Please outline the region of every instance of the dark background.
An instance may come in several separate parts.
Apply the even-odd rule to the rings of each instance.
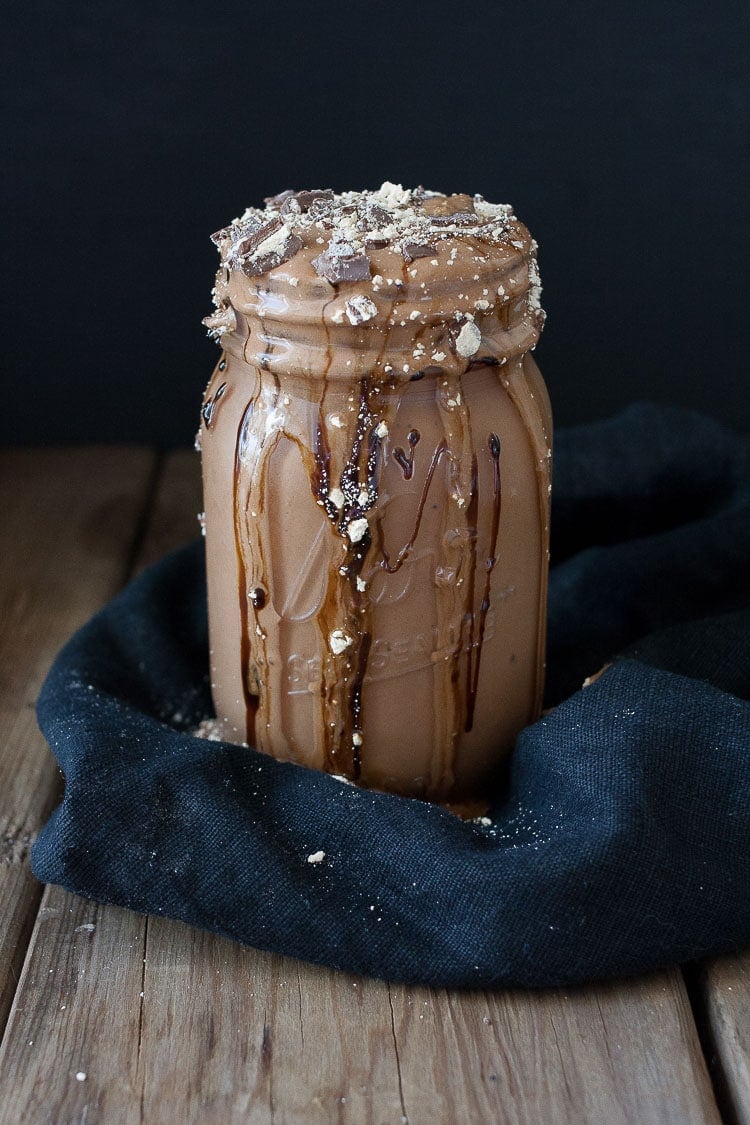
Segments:
[[[199,322],[208,311],[217,255],[207,235],[263,196],[289,186],[376,187],[385,179],[448,191],[479,191],[492,201],[512,202],[538,240],[548,322],[537,355],[550,387],[558,423],[585,421],[644,397],[691,406],[747,429],[750,417],[745,351],[750,310],[745,282],[750,252],[748,193],[748,61],[750,9],[747,4],[653,3],[358,3],[61,3],[5,6],[6,192],[2,215],[8,265],[3,273],[4,443],[133,440],[170,445],[192,441],[203,388],[217,353]]]

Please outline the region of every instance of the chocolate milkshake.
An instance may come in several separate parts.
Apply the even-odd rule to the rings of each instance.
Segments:
[[[549,519],[551,417],[544,383],[531,355],[543,323],[535,243],[510,206],[489,204],[480,196],[443,194],[386,183],[377,192],[287,191],[250,210],[213,236],[222,256],[214,292],[215,312],[204,321],[223,350],[204,397],[199,441],[203,457],[212,693],[224,737],[284,759],[344,776],[357,784],[439,802],[468,814],[487,804],[520,729],[538,717],[542,690]]]

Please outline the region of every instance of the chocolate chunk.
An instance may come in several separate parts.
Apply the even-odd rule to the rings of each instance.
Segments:
[[[320,219],[330,214],[334,206],[334,198],[332,190],[326,189],[315,194],[308,207],[308,212],[313,218]]]
[[[296,191],[288,189],[275,196],[266,198],[264,202],[270,207],[279,209],[282,215],[297,214],[310,212],[322,215],[328,211],[334,200],[334,193],[332,189],[317,189]]]
[[[378,227],[391,224],[393,221],[393,214],[375,202],[369,201],[366,208],[366,217],[368,222]]]
[[[241,267],[243,272],[248,276],[259,276],[289,260],[301,249],[303,242],[297,235],[290,233],[286,240],[281,247],[257,257],[244,260]]]
[[[299,194],[293,189],[287,189],[274,196],[266,197],[264,198],[264,202],[270,207],[280,207],[283,202]]]
[[[296,195],[296,199],[303,213],[313,210],[319,211],[328,209],[320,206],[330,204],[334,201],[334,193],[332,189],[315,189],[299,191]]]
[[[365,235],[365,245],[367,249],[381,249],[388,245],[390,239],[383,237],[374,237],[371,235]]]
[[[284,231],[284,225],[280,216],[274,216],[262,224],[255,230],[243,236],[233,247],[227,259],[228,264],[235,269],[239,269],[248,276],[258,276],[277,266],[293,257],[303,245],[302,240],[295,234],[288,230]],[[261,249],[268,240],[279,234],[283,235],[263,251]]]
[[[342,281],[355,281],[366,280],[370,278],[370,260],[366,255],[356,253],[349,255],[333,252],[330,245],[322,254],[312,260],[312,264],[318,275],[324,278],[334,285]]]
[[[217,231],[210,235],[210,239],[216,246],[220,246],[222,242],[231,236],[232,231],[232,227],[226,227]]]
[[[460,226],[475,226],[480,224],[480,218],[476,215],[474,211],[458,211],[451,214],[439,215],[432,216],[430,222],[433,227],[447,227],[455,225]]]
[[[280,217],[274,216],[241,239],[232,248],[233,256],[239,259],[249,256],[257,249],[259,245],[274,233],[283,225]]]
[[[431,244],[411,239],[406,239],[401,244],[400,249],[405,261],[408,263],[416,259],[434,256],[437,252],[437,247]]]

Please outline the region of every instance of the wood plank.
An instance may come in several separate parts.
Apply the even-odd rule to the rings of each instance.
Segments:
[[[311,1125],[338,1120],[355,1122],[400,1121],[402,1114],[387,985],[330,971],[252,950],[170,921],[149,919],[142,1040],[144,1120],[156,1123],[192,1123],[299,1122]]]
[[[93,907],[51,888],[46,895],[6,1040],[6,1067],[11,1095],[0,1112],[0,1123],[14,1123],[29,1104],[39,1120],[166,1123],[317,1122],[457,1122],[649,1122],[711,1123],[719,1120],[681,976],[677,973],[563,993],[465,993],[409,988],[349,976],[252,950],[163,918],[142,919],[113,908]],[[197,462],[184,455],[170,459],[154,512],[160,529],[150,528],[141,554],[144,561],[195,532]],[[62,985],[76,1005],[72,1019]],[[168,511],[175,531],[163,535]],[[96,929],[81,932],[85,917]]]
[[[405,1114],[412,1125],[416,1121],[487,1121],[528,1125],[591,1122],[613,1125],[624,1123],[703,1124],[720,1121],[682,978],[677,971],[641,979],[565,991],[517,992],[441,992],[392,986],[391,991]]]
[[[18,1121],[140,1121],[141,1076],[138,1067],[146,930],[146,918],[123,910],[87,902],[56,887],[46,887],[0,1053],[0,1088],[8,1093],[0,1105],[0,1121],[14,1124]],[[128,570],[139,570],[168,550],[196,536],[200,493],[198,458],[193,452],[179,451],[169,456],[161,468],[158,488],[135,559],[127,558]],[[96,497],[97,486],[90,486],[87,478],[98,479],[97,461],[83,455],[87,470],[75,482],[75,493]],[[122,509],[116,505],[108,519],[95,518],[86,525],[88,538],[99,528],[106,529]],[[107,595],[124,579],[128,544]],[[78,594],[77,579],[86,569],[73,565],[66,583]],[[126,480],[134,477],[132,466],[122,465]],[[53,804],[57,788],[55,784],[47,805]],[[119,451],[107,452],[107,465]],[[28,875],[38,895],[40,886]],[[102,507],[92,502],[94,513]]]
[[[0,1057],[0,1121],[12,1125],[22,1121],[31,1123],[114,1122],[130,1125],[141,1121],[137,1066],[143,963],[143,918],[123,910],[100,906],[48,885],[45,890]]]
[[[750,951],[710,961],[704,966],[700,975],[699,987],[705,1021],[704,1028],[712,1050],[711,1064],[727,1117],[739,1125],[750,1125]]]
[[[6,450],[0,453],[0,492],[4,517],[0,525],[0,665],[0,1029],[4,1024],[42,888],[29,871],[28,856],[32,841],[56,799],[60,773],[36,725],[34,707],[41,683],[59,646],[119,587],[155,466],[155,454],[142,449],[109,447],[105,449]]]

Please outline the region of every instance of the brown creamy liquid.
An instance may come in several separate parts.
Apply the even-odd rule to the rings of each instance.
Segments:
[[[401,269],[396,283],[387,250],[373,251],[378,316],[363,325],[340,315],[354,282],[334,286],[315,277],[309,262],[321,249],[311,240],[269,277],[250,279],[235,271],[219,271],[217,306],[231,328],[221,337],[224,350],[204,397],[200,438],[203,455],[212,693],[225,736],[280,758],[348,777],[359,784],[443,803],[467,814],[480,810],[495,789],[518,732],[539,716],[542,695],[548,550],[551,419],[545,387],[531,354],[541,324],[530,303],[529,233],[517,223],[517,241],[494,248],[490,263],[458,241],[456,275],[423,260]],[[468,360],[458,355],[442,311],[464,301],[475,301],[483,340]]]

